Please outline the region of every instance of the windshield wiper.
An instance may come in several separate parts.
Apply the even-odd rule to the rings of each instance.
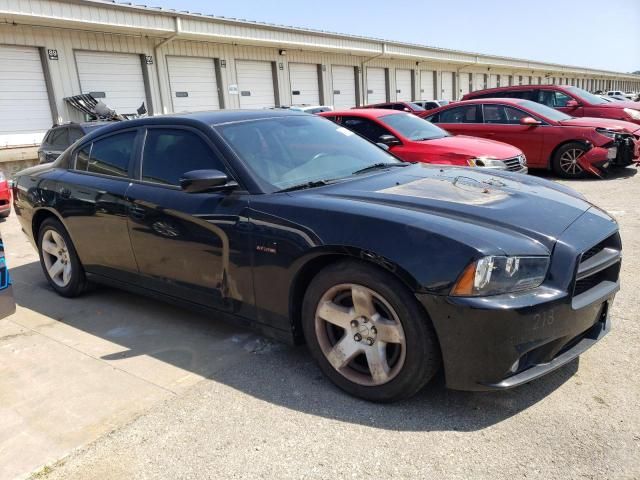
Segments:
[[[370,171],[392,167],[404,167],[408,165],[408,163],[403,163],[376,163],[356,171],[352,172],[352,175],[356,175]]]
[[[306,189],[318,187],[328,185],[330,181],[326,180],[319,180],[315,181],[310,181],[299,184],[294,185],[277,191],[276,193],[287,192]]]

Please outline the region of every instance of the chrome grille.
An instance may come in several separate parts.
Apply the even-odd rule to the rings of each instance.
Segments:
[[[515,157],[503,160],[506,166],[508,171],[519,171],[523,169],[526,165],[526,160],[523,154]]]

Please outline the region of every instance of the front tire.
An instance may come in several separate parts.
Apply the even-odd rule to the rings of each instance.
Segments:
[[[370,401],[389,402],[407,398],[415,394],[431,380],[440,367],[441,357],[436,335],[430,320],[411,292],[392,275],[372,266],[354,261],[346,261],[326,267],[313,279],[305,295],[302,312],[303,331],[311,353],[325,375],[336,385],[350,394]]]
[[[583,144],[576,142],[572,142],[560,147],[555,153],[552,160],[552,168],[555,174],[562,178],[569,179],[575,179],[584,178],[585,172],[578,162],[579,158],[586,153],[587,149]]]
[[[84,270],[67,231],[57,219],[48,218],[41,225],[38,234],[38,250],[41,264],[45,277],[53,289],[63,297],[74,297],[79,295],[86,289],[86,279]]]

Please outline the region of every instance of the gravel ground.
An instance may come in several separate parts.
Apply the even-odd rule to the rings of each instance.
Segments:
[[[71,479],[304,478],[308,479],[365,478],[511,479],[516,478],[564,479],[640,479],[640,313],[638,258],[635,253],[640,246],[640,216],[637,205],[640,194],[640,179],[631,168],[604,181],[566,182],[617,217],[621,225],[625,254],[622,277],[623,286],[612,311],[613,332],[578,360],[544,378],[514,390],[488,393],[465,393],[445,390],[441,378],[410,401],[392,405],[374,405],[344,395],[324,379],[303,348],[293,348],[261,339],[236,360],[179,396],[167,400],[142,416],[38,474],[49,479]]]

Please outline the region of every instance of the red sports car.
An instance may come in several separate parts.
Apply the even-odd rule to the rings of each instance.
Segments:
[[[0,218],[4,218],[8,217],[11,211],[11,192],[9,187],[8,182],[3,172],[0,171]]]
[[[519,85],[474,91],[463,96],[463,100],[494,98],[515,98],[534,101],[563,112],[574,117],[586,117],[607,118],[627,121],[640,124],[640,102],[620,101],[610,102],[597,95],[592,94],[578,87],[566,85]]]
[[[319,114],[376,143],[386,145],[392,153],[404,161],[491,168],[527,173],[526,158],[519,149],[501,142],[463,136],[452,136],[446,131],[412,114],[399,111],[379,109],[354,109],[341,111],[326,112]]]
[[[526,100],[501,98],[464,101],[427,112],[425,118],[452,133],[470,135],[498,140],[516,146],[525,153],[530,168],[552,169],[558,175],[565,178],[579,178],[587,172],[600,176],[609,168],[615,166],[623,167],[638,161],[640,154],[640,128],[632,123],[618,120],[582,117],[576,118],[541,104]]]

